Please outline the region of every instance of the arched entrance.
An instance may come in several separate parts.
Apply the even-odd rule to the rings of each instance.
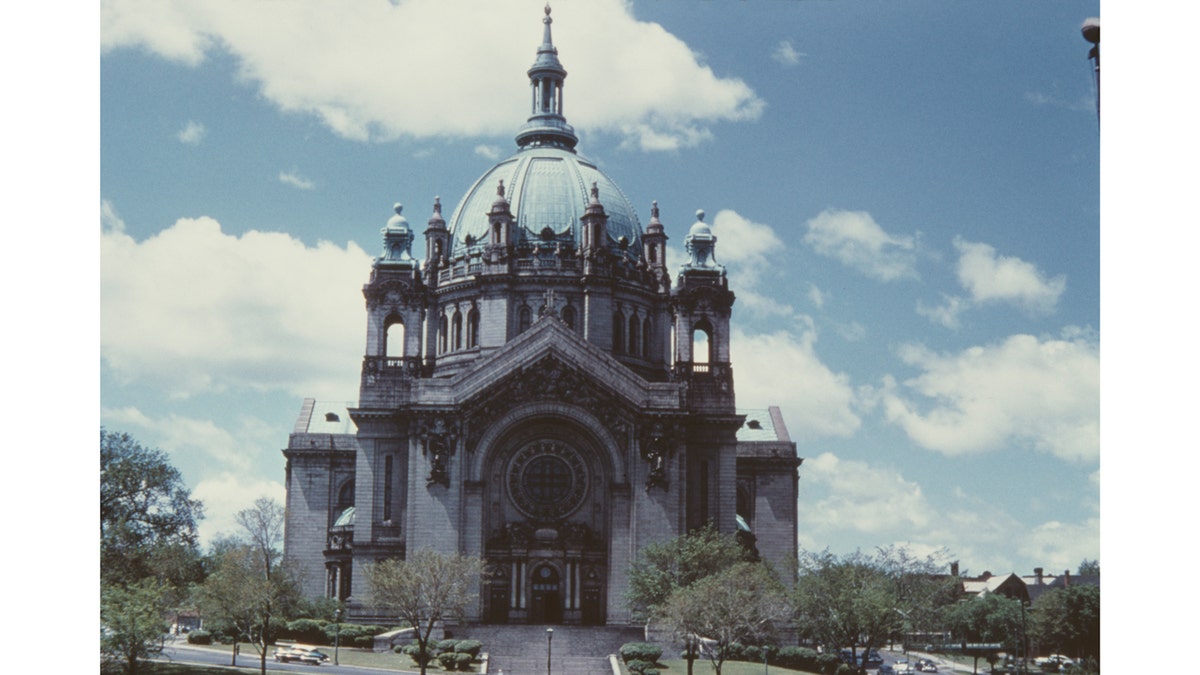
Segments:
[[[531,581],[530,623],[541,624],[557,624],[562,622],[563,614],[563,606],[560,583],[560,576],[556,568],[549,564],[543,563],[534,568]]]
[[[483,557],[488,561],[481,616],[491,623],[566,624],[605,624],[610,530],[611,453],[588,427],[561,416],[543,414],[513,419],[486,449],[487,458],[481,467],[482,524],[484,528]]]

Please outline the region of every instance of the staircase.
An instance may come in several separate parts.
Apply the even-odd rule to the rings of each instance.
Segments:
[[[618,653],[620,646],[627,642],[639,642],[644,640],[643,630],[637,627],[540,625],[468,625],[453,630],[453,638],[479,640],[483,645],[483,651],[489,653],[488,675],[496,675],[502,671],[507,675],[539,675],[547,670],[547,628],[553,628],[553,637],[550,641],[550,675],[613,675],[607,656]]]

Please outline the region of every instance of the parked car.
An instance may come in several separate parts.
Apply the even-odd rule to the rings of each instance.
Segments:
[[[1074,661],[1068,657],[1060,654],[1052,654],[1045,657],[1040,657],[1035,660],[1035,665],[1039,666],[1044,672],[1052,672],[1064,670],[1069,667],[1074,665]]]
[[[922,673],[935,673],[939,672],[936,664],[932,660],[926,659],[919,659],[916,663],[916,671]]]
[[[893,664],[894,672],[898,675],[910,675],[916,671],[911,663],[905,660],[898,661]]]
[[[297,662],[312,665],[319,665],[330,660],[328,656],[316,648],[305,645],[285,645],[277,648],[273,655],[275,661],[286,663],[289,662]]]
[[[877,675],[896,675],[896,672],[894,668],[891,664],[882,664],[877,671]]]

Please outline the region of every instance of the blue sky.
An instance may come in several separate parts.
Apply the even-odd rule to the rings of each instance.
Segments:
[[[1061,571],[1100,556],[1100,133],[1082,20],[1100,14],[1099,2],[793,1],[633,2],[568,0],[554,4],[554,39],[566,70],[565,115],[581,135],[580,149],[620,185],[646,223],[654,199],[677,252],[698,208],[707,211],[736,295],[733,353],[739,408],[780,405],[800,455],[800,539],[805,548],[846,551],[896,543],[924,552],[945,548],[968,572]],[[479,175],[516,148],[512,137],[529,112],[526,74],[541,36],[542,1],[294,3],[142,2],[101,2],[99,79],[100,423],[166,450],[208,510],[204,536],[231,529],[231,515],[261,495],[283,498],[283,448],[304,396],[353,401],[366,331],[361,289],[394,201],[418,227],[439,195],[448,214]]]

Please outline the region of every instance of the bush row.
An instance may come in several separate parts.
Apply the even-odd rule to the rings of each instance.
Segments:
[[[430,641],[424,653],[415,640],[407,646],[397,646],[393,651],[410,656],[417,668],[437,660],[444,670],[469,670],[471,664],[477,657],[482,648],[482,643],[475,640],[461,640],[448,639],[439,641]]]

